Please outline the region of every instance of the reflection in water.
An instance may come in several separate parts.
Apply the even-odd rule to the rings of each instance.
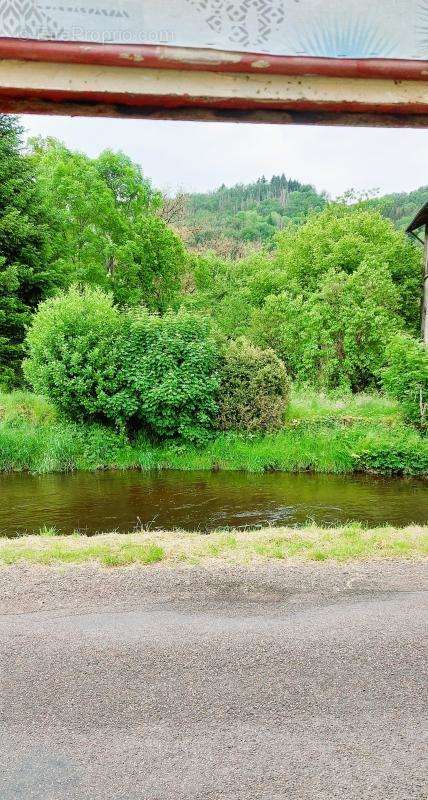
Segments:
[[[90,533],[113,530],[128,531],[139,525],[168,529],[179,528],[205,531],[221,527],[236,527],[284,524],[294,526],[312,520],[320,524],[332,524],[355,520],[372,525],[390,524],[402,526],[412,523],[428,523],[428,504],[427,483],[413,479],[388,479],[363,476],[344,476],[274,473],[259,475],[229,472],[169,472],[156,473],[122,472],[84,473],[44,476],[0,475],[0,533],[8,536],[39,530],[43,525],[52,526],[67,534],[77,529]]]

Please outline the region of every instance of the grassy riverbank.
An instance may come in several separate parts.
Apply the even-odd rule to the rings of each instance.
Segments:
[[[123,535],[114,533],[100,535],[90,538],[78,534],[68,537],[56,536],[55,531],[43,530],[40,536],[23,537],[15,540],[0,540],[0,568],[22,563],[47,566],[81,564],[95,562],[107,567],[113,567],[161,563],[170,566],[182,564],[197,565],[214,561],[241,564],[248,564],[268,560],[339,561],[394,558],[422,559],[428,556],[428,527],[411,526],[403,529],[387,527],[365,529],[358,524],[353,523],[340,528],[319,528],[314,526],[304,529],[270,528],[255,531],[215,532],[208,535],[182,532],[142,532]]]
[[[218,434],[202,447],[180,444],[154,445],[141,437],[132,443],[110,430],[97,425],[87,426],[65,422],[58,417],[54,408],[45,399],[23,392],[0,396],[0,472],[27,471],[37,474],[78,470],[122,469],[239,470],[258,472],[277,470],[334,473],[370,472],[381,474],[428,475],[428,439],[404,423],[398,406],[380,396],[361,395],[338,398],[301,390],[293,395],[283,430],[267,435]]]

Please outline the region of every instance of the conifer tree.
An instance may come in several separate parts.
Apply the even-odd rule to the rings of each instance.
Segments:
[[[20,366],[23,355],[23,340],[33,312],[41,300],[49,294],[54,283],[54,277],[49,267],[49,256],[47,215],[40,197],[29,160],[22,152],[22,130],[16,118],[0,114],[0,384],[3,388],[15,386],[20,380]]]

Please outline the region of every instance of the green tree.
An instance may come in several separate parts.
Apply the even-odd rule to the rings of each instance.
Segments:
[[[318,288],[306,297],[286,292],[267,298],[266,303],[253,317],[252,336],[260,345],[272,347],[284,361],[288,371],[297,380],[316,384],[324,388],[341,387],[358,391],[378,385],[388,343],[402,323],[398,313],[399,295],[387,269],[369,260],[364,262],[351,274],[332,268],[319,279]]]
[[[307,310],[305,302],[299,294],[295,296],[287,291],[283,291],[278,294],[272,294],[268,296],[262,306],[254,311],[248,335],[259,346],[272,349],[283,361],[289,375],[296,379],[303,379],[302,357],[303,351],[306,346]],[[314,383],[316,380],[316,375],[312,376]]]
[[[217,249],[220,244],[218,232],[222,232],[224,238],[230,241],[230,247],[239,242],[261,242],[272,245],[275,234],[290,222],[302,224],[312,211],[320,211],[329,203],[325,193],[318,193],[311,185],[303,185],[282,175],[274,175],[269,182],[264,177],[252,184],[238,184],[232,187],[222,186],[213,192],[188,195],[186,219],[183,223],[191,233],[190,246],[206,245],[216,248],[216,252],[224,254],[223,249]],[[396,228],[404,230],[426,200],[428,187],[424,186],[410,193],[397,193],[380,197],[371,197],[369,193],[358,193],[353,190],[345,193],[343,199],[348,205],[357,203],[360,208],[376,210],[384,217],[392,221]]]
[[[298,181],[288,179],[283,175],[273,176],[269,182],[263,177],[256,182],[248,185],[238,184],[229,188],[222,186],[216,191],[205,194],[193,194],[188,197],[187,210],[187,225],[192,233],[191,245],[219,246],[218,233],[222,232],[223,237],[233,242],[257,242],[272,246],[275,233],[290,221],[301,222],[311,210],[324,208],[326,201],[326,197],[317,193],[311,185],[301,185]]]
[[[380,211],[381,214],[392,221],[398,229],[405,230],[420,209],[426,201],[428,193],[428,186],[423,186],[409,193],[395,193],[366,201],[365,205]]]
[[[57,140],[34,140],[33,145],[33,161],[40,187],[52,210],[53,241],[57,264],[67,286],[76,283],[99,287],[113,294],[115,300],[124,305],[145,304],[149,309],[163,311],[174,303],[180,288],[180,280],[185,262],[185,251],[179,238],[158,216],[162,197],[153,190],[138,166],[122,153],[105,152],[95,159],[69,150]]]
[[[278,247],[277,264],[284,272],[290,288],[297,293],[301,292],[307,297],[318,290],[320,281],[325,274],[331,270],[342,271],[350,275],[369,259],[374,269],[386,267],[399,293],[399,313],[411,330],[416,331],[419,324],[421,292],[421,271],[420,254],[403,233],[395,229],[391,222],[383,218],[379,213],[361,205],[353,206],[332,204],[319,214],[314,214],[301,226],[290,226],[278,235]]]
[[[305,380],[315,382],[325,388],[345,387],[357,392],[378,386],[380,381],[380,371],[384,363],[386,346],[399,326],[397,310],[399,300],[397,289],[390,277],[388,269],[370,261],[363,262],[351,275],[343,271],[330,270],[320,282],[319,289],[306,300],[303,327],[301,355],[302,359],[301,374]]]
[[[260,308],[269,295],[281,292],[286,285],[283,273],[276,268],[271,258],[264,251],[240,260],[223,259],[210,252],[191,257],[190,264],[193,279],[192,290],[188,292],[184,299],[185,306],[195,309],[210,316],[214,321],[219,331],[227,338],[235,338],[248,332],[254,310]]]
[[[20,382],[20,366],[23,355],[23,343],[26,327],[30,321],[32,313],[42,298],[49,294],[58,279],[50,263],[51,259],[48,231],[48,216],[30,161],[22,152],[22,130],[15,118],[0,115],[0,385],[10,386]]]
[[[181,286],[181,279],[186,259],[184,248],[179,238],[158,216],[146,215],[135,220],[129,235],[116,250],[110,269],[109,281],[116,301],[125,306],[145,305],[149,310],[163,312],[177,304]]]

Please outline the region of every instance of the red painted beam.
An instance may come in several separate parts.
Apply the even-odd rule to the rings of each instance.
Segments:
[[[179,48],[171,46],[100,44],[73,42],[42,41],[6,38],[0,38],[0,59],[13,59],[30,61],[109,66],[131,66],[137,68],[148,68],[258,74],[295,75],[312,75],[331,77],[366,78],[384,78],[396,80],[428,80],[428,60],[354,59],[281,56],[256,53],[236,53],[194,48]]]

